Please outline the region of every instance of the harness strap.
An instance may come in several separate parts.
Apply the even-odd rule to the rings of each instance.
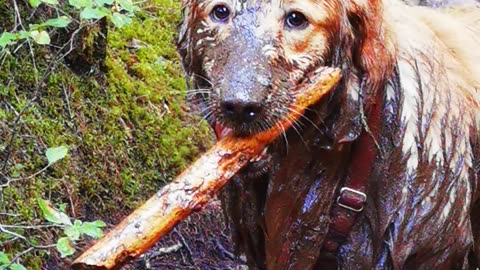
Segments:
[[[323,246],[323,249],[329,252],[336,253],[340,247],[347,238],[360,212],[362,212],[367,201],[367,193],[368,181],[371,175],[373,165],[378,152],[374,136],[379,133],[381,126],[381,115],[383,96],[383,92],[378,90],[376,96],[368,117],[368,122],[369,132],[363,130],[352,150],[352,162],[349,173],[346,178],[344,185],[340,190],[336,203],[332,208],[331,213],[331,219],[328,233]]]

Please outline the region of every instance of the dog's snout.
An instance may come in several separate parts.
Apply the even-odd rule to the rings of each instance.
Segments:
[[[261,103],[257,102],[246,102],[241,100],[235,99],[237,100],[226,100],[221,103],[221,110],[225,118],[234,123],[241,124],[246,124],[251,123],[260,118],[263,113],[263,107]]]

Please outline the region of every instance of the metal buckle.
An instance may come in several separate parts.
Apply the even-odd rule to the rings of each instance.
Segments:
[[[342,207],[349,210],[356,212],[360,212],[364,209],[364,205],[367,199],[367,195],[364,193],[357,190],[346,187],[342,187],[344,188],[341,188],[339,195],[337,198],[337,204]],[[344,204],[340,202],[342,195],[345,192],[350,192],[355,194],[358,195],[363,198],[363,202],[361,207],[359,208],[355,208],[351,206]]]

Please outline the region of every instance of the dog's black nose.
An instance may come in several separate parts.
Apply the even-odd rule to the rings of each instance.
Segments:
[[[225,118],[232,122],[240,124],[247,124],[253,122],[260,117],[263,113],[263,107],[261,103],[255,102],[246,102],[239,100],[229,100],[221,102],[221,111]]]

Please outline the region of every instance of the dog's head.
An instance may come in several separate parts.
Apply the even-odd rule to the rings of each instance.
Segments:
[[[385,56],[389,52],[382,43],[383,33],[380,32],[381,10],[377,2],[372,0],[359,3],[343,0],[199,0],[185,0],[183,4],[183,22],[180,28],[178,48],[185,71],[190,77],[193,83],[191,95],[200,107],[203,114],[209,121],[229,128],[239,135],[255,133],[269,128],[286,115],[293,99],[291,90],[315,70],[323,66],[333,66],[342,67],[349,76],[344,75],[344,84],[352,84],[349,95],[357,101],[359,96],[360,78],[366,76],[374,85],[389,68]]]

